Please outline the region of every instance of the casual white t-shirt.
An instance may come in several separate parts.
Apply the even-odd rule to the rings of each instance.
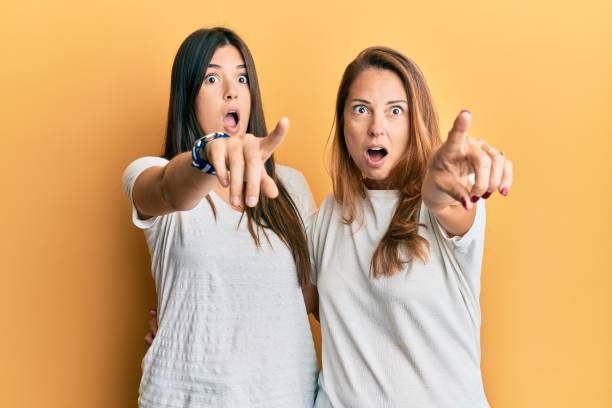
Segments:
[[[489,406],[484,392],[480,367],[480,319],[479,297],[485,221],[484,200],[479,201],[474,224],[464,236],[450,238],[424,205],[420,206],[419,222],[426,226],[418,231],[430,243],[429,258],[426,264],[416,260],[392,277],[371,277],[370,264],[375,249],[387,230],[399,199],[398,191],[380,191],[370,190],[365,201],[363,226],[357,220],[350,225],[342,224],[342,209],[330,195],[309,222],[309,239],[314,268],[313,280],[319,290],[323,366],[319,381],[320,388],[315,406],[319,408],[484,408]]]
[[[247,218],[233,209],[212,191],[210,195],[216,208],[216,220],[208,201],[204,199],[192,210],[141,220],[132,204],[132,221],[138,227],[143,229],[151,256],[152,270],[158,297],[158,332],[144,359],[138,406],[145,408],[246,407],[311,408],[315,399],[317,367],[315,351],[303,298],[297,279],[295,263],[288,248],[275,234],[268,232],[270,243],[262,236],[261,247],[257,248],[247,228]],[[314,203],[302,173],[284,166],[277,166],[277,172],[304,217],[312,211]],[[132,190],[136,179],[142,171],[152,166],[165,166],[168,161],[158,157],[144,157],[127,166],[123,178],[124,191],[132,202]]]

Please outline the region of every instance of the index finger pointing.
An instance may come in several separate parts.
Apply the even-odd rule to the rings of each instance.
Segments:
[[[278,145],[282,142],[288,131],[289,126],[289,122],[288,118],[284,117],[279,120],[274,130],[267,135],[262,142],[262,147],[263,153],[265,157],[262,159],[266,160],[274,151]]]
[[[471,124],[471,113],[466,110],[462,110],[456,118],[453,124],[452,128],[449,132],[448,137],[446,143],[453,147],[460,147],[463,143],[468,134]]]

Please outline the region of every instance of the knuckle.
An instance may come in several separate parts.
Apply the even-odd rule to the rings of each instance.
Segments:
[[[503,166],[505,160],[504,159],[499,153],[493,153],[491,159],[492,163],[496,166]]]
[[[239,138],[235,138],[231,138],[225,139],[227,144],[227,148],[232,151],[241,150],[242,142],[243,141]]]
[[[233,154],[230,158],[230,163],[233,168],[234,166],[234,169],[242,168],[244,165],[244,159],[242,155],[240,154]]]
[[[243,146],[241,142],[237,141],[238,142],[233,142],[232,144],[228,146],[228,151],[229,149],[230,154],[235,155],[242,155]]]
[[[492,162],[490,158],[486,155],[479,155],[477,158],[477,162],[478,168],[477,172],[483,172],[485,173],[490,171]]]

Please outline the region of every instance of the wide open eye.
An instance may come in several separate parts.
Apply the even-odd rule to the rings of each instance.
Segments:
[[[248,77],[245,73],[244,75],[240,75],[238,78],[238,82],[242,84],[249,84]]]
[[[356,105],[352,107],[353,114],[354,113],[361,115],[365,114],[369,112],[368,108],[364,105]]]
[[[391,108],[391,112],[394,116],[398,116],[401,115],[404,111],[404,109],[402,107],[398,106],[394,106]]]
[[[220,81],[220,80],[215,74],[212,74],[205,76],[204,81],[207,84],[214,84]]]

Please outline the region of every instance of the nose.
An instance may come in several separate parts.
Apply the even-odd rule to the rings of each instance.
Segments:
[[[226,81],[226,86],[225,88],[223,98],[224,96],[224,100],[229,101],[234,100],[238,97],[237,88],[231,81]]]
[[[368,129],[368,135],[373,138],[384,135],[385,133],[384,120],[381,114],[377,113],[374,113]]]

